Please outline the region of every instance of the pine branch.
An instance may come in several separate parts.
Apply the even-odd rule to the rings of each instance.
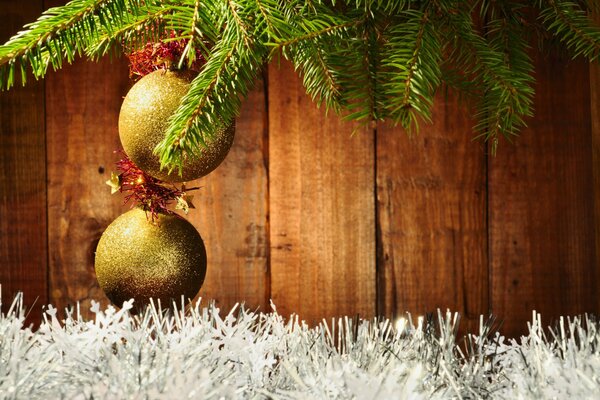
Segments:
[[[23,84],[30,70],[35,78],[42,78],[50,65],[56,70],[83,53],[94,60],[114,50],[141,48],[149,41],[188,40],[178,66],[191,65],[199,51],[207,61],[171,120],[165,139],[156,147],[164,166],[181,165],[184,156],[197,153],[209,137],[231,122],[263,63],[281,53],[292,62],[301,75],[307,92],[316,102],[345,115],[346,119],[364,122],[390,119],[410,130],[419,118],[429,119],[436,89],[443,83],[457,87],[462,93],[475,94],[480,99],[476,129],[495,143],[500,134],[509,138],[525,127],[525,118],[532,114],[533,84],[533,67],[530,56],[528,31],[539,30],[543,35],[559,41],[576,56],[582,55],[593,61],[600,55],[600,30],[586,13],[600,10],[599,0],[522,0],[439,0],[423,1],[401,0],[356,0],[352,1],[292,0],[73,0],[64,6],[50,9],[0,48],[0,88],[11,88],[20,72]],[[524,28],[523,10],[533,7],[539,10],[538,22]],[[477,30],[472,17],[478,13],[486,24],[484,33]]]
[[[466,74],[476,80],[482,89],[482,100],[479,107],[478,117],[479,121],[475,128],[485,137],[492,140],[496,143],[498,136],[502,135],[508,139],[525,126],[524,117],[531,115],[532,107],[533,90],[530,84],[533,67],[529,65],[525,74],[521,71],[511,68],[506,61],[505,49],[493,46],[477,33],[470,15],[449,13],[446,18],[449,25],[457,35],[454,51],[451,55],[452,62],[464,68]]]
[[[241,98],[245,96],[253,83],[267,53],[266,47],[255,38],[261,37],[261,32],[254,32],[254,26],[245,21],[255,20],[258,14],[252,9],[243,9],[229,0],[226,6],[227,23],[222,36],[212,49],[206,64],[198,76],[192,81],[191,86],[179,107],[169,121],[169,126],[164,140],[154,150],[160,157],[162,165],[171,169],[182,166],[185,155],[196,156],[202,147],[206,147],[206,141],[229,125],[238,113],[241,106]]]
[[[358,10],[362,10],[367,13],[372,14],[375,9],[386,14],[391,15],[402,11],[407,9],[412,1],[409,0],[355,0],[354,7]]]
[[[331,56],[339,42],[347,41],[351,37],[347,34],[351,28],[361,22],[349,19],[342,15],[329,16],[322,8],[310,7],[299,8],[298,3],[290,2],[280,5],[276,2],[267,1],[257,1],[262,15],[266,18],[269,34],[271,38],[271,57],[280,50],[285,57],[291,61],[302,77],[305,89],[318,106],[324,101],[327,109],[332,109],[337,112],[340,108],[340,86],[337,80],[338,72],[332,62]]]
[[[164,17],[172,11],[170,9],[164,8],[153,13],[145,12],[130,16],[128,22],[122,26],[109,32],[105,31],[93,42],[86,48],[86,54],[90,59],[97,60],[107,54],[112,50],[120,46],[130,50],[139,48],[149,42],[158,42],[165,34],[164,21]]]
[[[342,104],[349,112],[343,119],[350,121],[357,121],[363,124],[373,123],[385,119],[385,107],[381,82],[382,77],[379,73],[382,55],[380,39],[385,28],[377,25],[377,21],[372,10],[359,10],[358,18],[363,22],[355,28],[353,35],[359,40],[350,40],[344,46],[340,46],[335,55],[339,71],[339,78],[342,88]]]
[[[321,29],[313,31],[308,32],[300,36],[294,37],[288,40],[277,43],[277,47],[283,48],[288,47],[303,41],[306,41],[330,34],[338,30],[342,30],[358,24],[358,22],[354,21],[350,21],[339,24],[325,27]]]
[[[192,66],[196,58],[196,44],[202,44],[202,39],[203,35],[202,31],[198,28],[198,24],[200,17],[200,0],[195,0],[194,7],[194,11],[187,45],[183,52],[181,59],[177,68],[181,69],[185,60],[187,60],[187,64],[188,68]]]
[[[596,60],[600,54],[600,29],[590,19],[584,10],[580,8],[579,4],[570,1],[566,1],[546,0],[548,1],[540,1],[538,5],[541,10],[539,17],[550,32],[552,32],[566,47],[572,51],[574,56],[582,55],[592,61]]]
[[[386,107],[392,120],[400,124],[409,131],[413,126],[418,127],[417,120],[417,115],[429,121],[431,117],[431,109],[435,92],[440,83],[441,45],[431,19],[430,10],[408,10],[401,14],[403,18],[398,21],[390,31],[390,40],[386,47],[382,64],[385,69],[385,75]]]
[[[19,66],[21,73],[21,80],[24,85],[26,78],[26,71],[29,67],[36,79],[44,76],[50,63],[55,69],[61,68],[65,58],[70,63],[74,60],[75,56],[83,53],[87,45],[94,41],[100,34],[99,29],[101,25],[108,29],[113,23],[124,20],[129,10],[133,10],[139,8],[139,0],[73,0],[64,6],[49,9],[35,22],[25,26],[25,30],[12,37],[6,44],[0,47],[0,88],[7,89],[14,85],[15,69]]]
[[[484,137],[492,142],[492,153],[494,153],[498,143],[497,138],[501,135],[510,140],[510,136],[515,136],[520,129],[526,125],[524,118],[533,114],[534,79],[532,75],[534,68],[529,52],[528,35],[522,24],[522,17],[517,10],[513,10],[514,14],[488,22],[487,34],[489,46],[504,55],[504,63],[510,71],[514,86],[519,92],[511,102],[503,103],[496,98],[505,95],[501,92],[498,96],[494,94],[496,87],[490,87],[484,98],[479,117],[487,125],[478,127]]]

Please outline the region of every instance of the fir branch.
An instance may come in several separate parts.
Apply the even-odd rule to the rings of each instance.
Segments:
[[[284,18],[279,14],[279,10],[272,4],[270,8],[263,4],[262,0],[256,0],[256,5],[264,21],[267,26],[267,33],[269,37],[276,37],[277,33],[277,30],[274,25],[272,21],[275,17],[274,14],[277,14],[279,17],[279,21],[280,23],[284,22]]]
[[[319,107],[323,101],[327,110],[332,109],[339,112],[339,105],[340,89],[336,77],[336,72],[330,64],[328,47],[330,46],[322,41],[315,43],[311,41],[299,43],[289,50],[285,52],[287,58],[291,60],[302,78],[303,84],[308,94]]]
[[[302,41],[307,41],[321,36],[330,34],[336,31],[355,26],[360,23],[356,21],[348,21],[343,23],[326,27],[319,30],[309,32],[299,36],[277,43],[277,47],[284,48],[295,44]]]
[[[596,60],[600,54],[600,29],[592,23],[586,12],[580,8],[579,4],[569,1],[548,0],[537,2],[541,10],[539,17],[550,32],[552,32],[566,47],[572,51],[574,56],[582,55],[592,61]]]
[[[204,45],[204,40],[213,45],[218,39],[224,23],[223,19],[222,0],[203,0],[197,4],[196,0],[163,0],[157,2],[156,6],[169,9],[171,12],[166,14],[164,18],[168,30],[179,32],[180,36],[173,40],[196,38],[195,43],[200,46],[208,54],[208,50]]]
[[[582,7],[585,7],[585,10],[589,13],[596,14],[600,12],[600,2],[596,0],[583,0],[579,3],[581,3]]]
[[[365,23],[364,27],[363,36],[365,40],[364,57],[367,75],[367,82],[365,99],[368,107],[368,122],[374,122],[383,118],[379,115],[385,108],[385,104],[380,104],[379,100],[378,79],[379,77],[378,70],[380,62],[380,55],[378,51],[379,45],[377,38],[377,31],[373,14],[368,8],[364,15],[364,19]]]
[[[108,27],[116,21],[122,21],[129,10],[139,7],[139,0],[73,0],[64,6],[49,9],[35,22],[25,26],[26,30],[20,32],[14,36],[4,45],[0,47],[0,87],[7,89],[14,85],[14,71],[18,64],[22,72],[21,79],[24,85],[26,78],[26,70],[28,66],[36,79],[44,76],[50,63],[56,69],[62,67],[63,59],[72,62],[75,56],[82,54],[86,46],[98,37],[100,25]]]
[[[498,136],[501,135],[509,139],[525,125],[524,117],[531,115],[532,107],[533,90],[530,84],[530,78],[524,76],[522,72],[511,68],[506,62],[506,55],[503,48],[492,46],[480,35],[476,31],[470,15],[458,13],[450,14],[446,16],[449,26],[457,33],[454,51],[451,55],[453,63],[462,67],[467,75],[477,80],[477,84],[482,90],[482,99],[477,116],[479,120],[475,128],[481,135],[493,141],[492,151],[494,151]],[[533,67],[529,66],[525,75],[530,76],[533,72]]]
[[[187,68],[191,68],[197,60],[199,54],[206,58],[210,52],[210,47],[218,40],[220,25],[217,8],[219,7],[216,1],[185,0],[187,4],[173,7],[172,12],[166,16],[165,20],[171,23],[170,29],[180,34],[170,40],[186,40],[187,44],[182,54],[177,67],[178,69]]]
[[[381,91],[381,82],[382,76],[378,73],[382,55],[380,50],[381,46],[380,39],[385,28],[376,26],[377,21],[371,10],[361,10],[359,16],[362,23],[355,28],[353,35],[359,39],[349,41],[347,45],[341,46],[335,55],[338,59],[339,69],[339,79],[342,84],[342,104],[350,112],[344,116],[345,120],[358,122],[366,124],[385,119],[384,111],[385,107],[383,95]]]
[[[486,126],[479,126],[482,136],[492,140],[492,153],[494,153],[498,143],[497,139],[500,134],[509,139],[516,134],[520,128],[526,126],[524,118],[533,114],[534,80],[532,74],[534,68],[529,52],[528,35],[522,23],[522,17],[518,10],[511,10],[512,14],[505,14],[506,17],[493,20],[488,23],[487,35],[489,46],[504,54],[504,63],[511,73],[514,84],[520,94],[515,95],[514,102],[508,102],[504,105],[494,102],[493,90],[498,90],[494,87],[489,88],[483,101],[483,105],[479,114],[480,120],[485,121],[487,116]],[[492,104],[485,104],[491,100]]]
[[[354,7],[358,10],[362,10],[367,13],[372,14],[375,9],[386,14],[391,15],[402,11],[407,9],[412,1],[409,0],[355,0]]]
[[[178,68],[181,69],[185,60],[187,60],[187,66],[188,68],[192,66],[196,58],[196,43],[202,47],[206,48],[202,42],[203,32],[198,28],[198,24],[200,19],[200,0],[195,0],[194,7],[194,11],[190,31],[188,38],[188,42],[182,54],[181,58],[179,62]]]
[[[241,106],[241,98],[246,94],[253,83],[267,49],[254,38],[261,33],[253,31],[254,26],[249,26],[243,21],[249,21],[248,14],[256,10],[240,10],[247,15],[241,19],[237,6],[232,3],[227,3],[227,23],[221,38],[214,46],[204,67],[200,73],[192,82],[189,90],[178,109],[170,119],[165,139],[157,145],[155,151],[160,157],[162,165],[171,169],[181,166],[185,155],[195,156],[206,143],[206,138],[212,137],[227,126],[237,115]],[[252,19],[256,18],[256,14],[252,14]]]
[[[349,19],[341,15],[320,17],[327,14],[315,6],[298,8],[296,3],[291,2],[282,6],[282,12],[276,4],[262,5],[262,14],[267,16],[272,44],[271,56],[280,50],[285,57],[291,61],[302,77],[304,86],[309,96],[320,106],[324,101],[327,110],[332,109],[337,112],[340,108],[340,86],[337,80],[338,72],[336,66],[332,64],[332,54],[339,42],[347,41],[350,37],[349,32],[351,27],[361,22]]]
[[[489,139],[514,136],[525,124],[525,118],[532,113],[533,74],[527,30],[539,30],[545,40],[549,37],[561,42],[575,56],[582,55],[593,61],[600,55],[600,30],[586,13],[600,9],[600,0],[473,1],[445,0],[420,1],[402,0],[309,1],[297,0],[73,0],[64,6],[51,9],[0,48],[0,88],[12,87],[19,72],[23,83],[30,69],[36,78],[43,77],[50,65],[56,70],[83,53],[94,60],[121,47],[132,49],[143,46],[145,41],[188,39],[178,66],[189,65],[200,51],[207,62],[172,118],[165,139],[156,149],[164,165],[180,164],[184,155],[197,153],[207,137],[215,133],[234,118],[261,65],[280,53],[292,61],[301,75],[307,92],[318,104],[325,102],[327,109],[349,112],[344,118],[364,122],[390,119],[410,130],[419,117],[429,119],[435,90],[443,83],[454,85],[464,93],[480,95],[477,130]],[[523,10],[532,6],[539,10],[538,22],[523,29]],[[473,18],[477,13],[488,23],[486,35],[476,30]]]
[[[400,124],[409,131],[414,126],[418,127],[416,115],[429,121],[431,116],[431,109],[435,92],[440,83],[441,45],[431,19],[429,9],[423,10],[408,10],[401,14],[404,18],[399,20],[391,30],[390,35],[391,39],[386,47],[384,59],[382,63],[385,70],[386,107],[393,121]]]
[[[128,22],[122,26],[110,32],[106,31],[102,34],[86,48],[86,55],[91,59],[96,60],[109,53],[110,50],[115,48],[120,45],[129,50],[135,49],[141,47],[147,43],[157,41],[164,36],[164,27],[163,20],[164,16],[170,13],[170,9],[164,8],[153,13],[147,12],[131,16]]]
[[[249,34],[249,31],[244,20],[240,18],[237,9],[237,5],[230,0],[227,0],[227,5],[229,9],[230,13],[238,31],[245,45],[251,45],[252,40]]]

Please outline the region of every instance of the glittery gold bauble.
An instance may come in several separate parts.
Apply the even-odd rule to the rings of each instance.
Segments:
[[[175,111],[179,105],[181,100],[188,90],[194,74],[188,71],[165,71],[159,70],[145,76],[132,87],[124,99],[119,116],[119,134],[124,151],[133,162],[151,176],[167,182],[178,182],[189,181],[204,176],[212,171],[224,160],[233,142],[235,130],[233,125],[219,132],[212,138],[206,138],[207,147],[202,146],[199,150],[199,155],[194,158],[185,154],[181,177],[177,168],[169,174],[165,168],[161,171],[159,158],[153,151],[157,144],[164,139],[168,123],[168,119]]]
[[[134,298],[138,307],[148,304],[150,298],[161,301],[162,306],[170,306],[175,299],[179,304],[182,294],[186,300],[194,298],[203,283],[206,271],[206,253],[202,238],[194,227],[186,220],[174,215],[159,214],[153,223],[148,220],[144,211],[136,208],[121,215],[109,225],[101,237],[96,250],[95,263],[96,276],[100,286],[114,304],[120,307],[124,301]]]

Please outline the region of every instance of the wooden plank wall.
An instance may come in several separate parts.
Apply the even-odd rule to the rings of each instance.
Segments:
[[[536,116],[513,146],[503,142],[496,157],[488,156],[486,145],[472,140],[470,113],[459,105],[453,94],[438,96],[432,125],[422,125],[419,135],[409,139],[402,130],[382,124],[350,134],[356,128],[318,110],[305,94],[290,64],[270,65],[246,101],[237,123],[236,138],[228,158],[214,173],[192,184],[199,187],[189,218],[205,239],[209,260],[208,274],[200,295],[227,311],[237,302],[245,302],[248,307],[269,310],[271,298],[282,315],[297,313],[312,324],[337,315],[400,317],[407,311],[420,315],[441,308],[461,312],[464,331],[476,331],[479,315],[492,312],[505,320],[502,332],[511,337],[524,332],[533,308],[541,311],[547,324],[560,315],[600,311],[597,281],[600,277],[599,170],[598,71],[580,62],[537,56]],[[131,84],[124,59],[95,64],[79,61],[39,83],[0,94],[0,278],[4,307],[17,290],[24,290],[29,305],[37,296],[39,305],[49,302],[61,308],[81,302],[84,312],[92,300],[108,303],[95,281],[92,256],[104,227],[128,208],[104,185],[118,156],[117,120],[121,101]],[[2,40],[39,14],[43,6],[61,4],[61,0],[0,3]],[[31,315],[31,321],[39,320],[40,306]]]
[[[379,261],[379,314],[401,316],[406,311],[421,314],[440,308],[444,312],[447,308],[461,313],[463,326],[472,331],[478,327],[479,315],[489,312],[486,201],[486,148],[472,141],[472,121],[452,93],[438,95],[433,112],[434,124],[421,126],[420,133],[411,139],[399,129],[380,124],[377,131],[377,210],[380,244]]]
[[[561,315],[588,312],[598,312],[598,281],[600,271],[595,246],[595,227],[593,175],[598,166],[592,163],[592,137],[590,107],[590,89],[588,65],[583,62],[568,62],[567,58],[556,55],[538,56],[536,62],[537,81],[534,118],[529,121],[529,127],[513,146],[505,146],[495,158],[489,160],[489,223],[491,302],[494,313],[510,317],[509,327],[523,327],[534,309],[541,313],[548,324]]]
[[[17,291],[24,291],[25,303],[31,311],[29,321],[40,321],[41,305],[48,303],[47,260],[48,255],[47,240],[46,156],[45,145],[44,96],[44,82],[32,82],[26,87],[19,86],[8,92],[0,92],[0,277],[2,310],[6,311]],[[37,17],[42,11],[41,1],[26,2],[18,7],[16,1],[7,2],[0,3],[0,41],[4,42],[21,28],[26,23]]]
[[[590,103],[591,125],[592,166],[593,172],[593,179],[592,184],[593,188],[590,192],[594,200],[594,231],[595,243],[592,245],[595,251],[595,261],[597,265],[600,257],[600,222],[600,187],[600,157],[600,65],[596,64],[589,65],[590,79]],[[597,268],[591,275],[590,278],[597,282],[600,277],[600,273]],[[596,296],[596,310],[600,310],[600,296]],[[595,14],[594,17],[596,23],[600,23],[600,15]]]
[[[351,136],[354,126],[342,123],[336,116],[325,116],[322,110],[318,110],[304,92],[300,79],[295,75],[291,64],[284,62],[279,69],[274,64],[269,67],[269,154],[271,245],[271,283],[272,299],[282,314],[297,313],[313,323],[325,318],[345,315],[371,317],[375,315],[376,277],[374,203],[374,133],[366,128]]]
[[[225,161],[212,174],[191,183],[202,188],[194,194],[194,203],[198,209],[190,211],[189,219],[201,233],[207,249],[207,255],[210,262],[204,284],[199,294],[202,298],[214,300],[217,306],[223,310],[228,310],[239,302],[243,302],[251,309],[259,308],[263,310],[268,308],[270,293],[268,262],[269,251],[268,244],[268,167],[266,158],[267,134],[268,126],[265,81],[260,80],[247,98],[240,116],[236,119],[236,135],[233,146]]]
[[[48,199],[49,293],[54,305],[61,310],[75,300],[81,302],[81,308],[85,311],[89,309],[91,300],[101,301],[105,306],[109,302],[97,285],[93,264],[95,248],[102,233],[115,217],[126,209],[118,195],[107,196],[105,181],[109,178],[118,155],[113,152],[120,147],[117,124],[121,100],[128,88],[129,82],[126,64],[121,60],[113,62],[107,59],[97,63],[77,62],[56,73],[51,73],[46,79],[46,129],[48,184]]]

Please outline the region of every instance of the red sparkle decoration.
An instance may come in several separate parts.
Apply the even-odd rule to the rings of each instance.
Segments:
[[[128,56],[130,63],[130,76],[142,77],[158,69],[168,69],[173,66],[177,66],[184,51],[188,43],[189,39],[183,39],[179,40],[167,40],[147,43],[142,49],[131,52]],[[196,52],[196,58],[190,69],[198,71],[205,62],[204,58],[198,49]],[[170,38],[172,39],[176,37],[176,33],[171,31]]]
[[[168,186],[162,181],[152,177],[146,173],[136,165],[123,152],[123,158],[116,163],[119,174],[120,187],[119,191],[126,194],[124,200],[125,204],[133,199],[135,205],[141,206],[143,210],[150,214],[153,222],[156,219],[159,213],[178,215],[167,208],[170,203],[186,193],[173,185]],[[194,190],[198,188],[185,189],[188,190]]]

